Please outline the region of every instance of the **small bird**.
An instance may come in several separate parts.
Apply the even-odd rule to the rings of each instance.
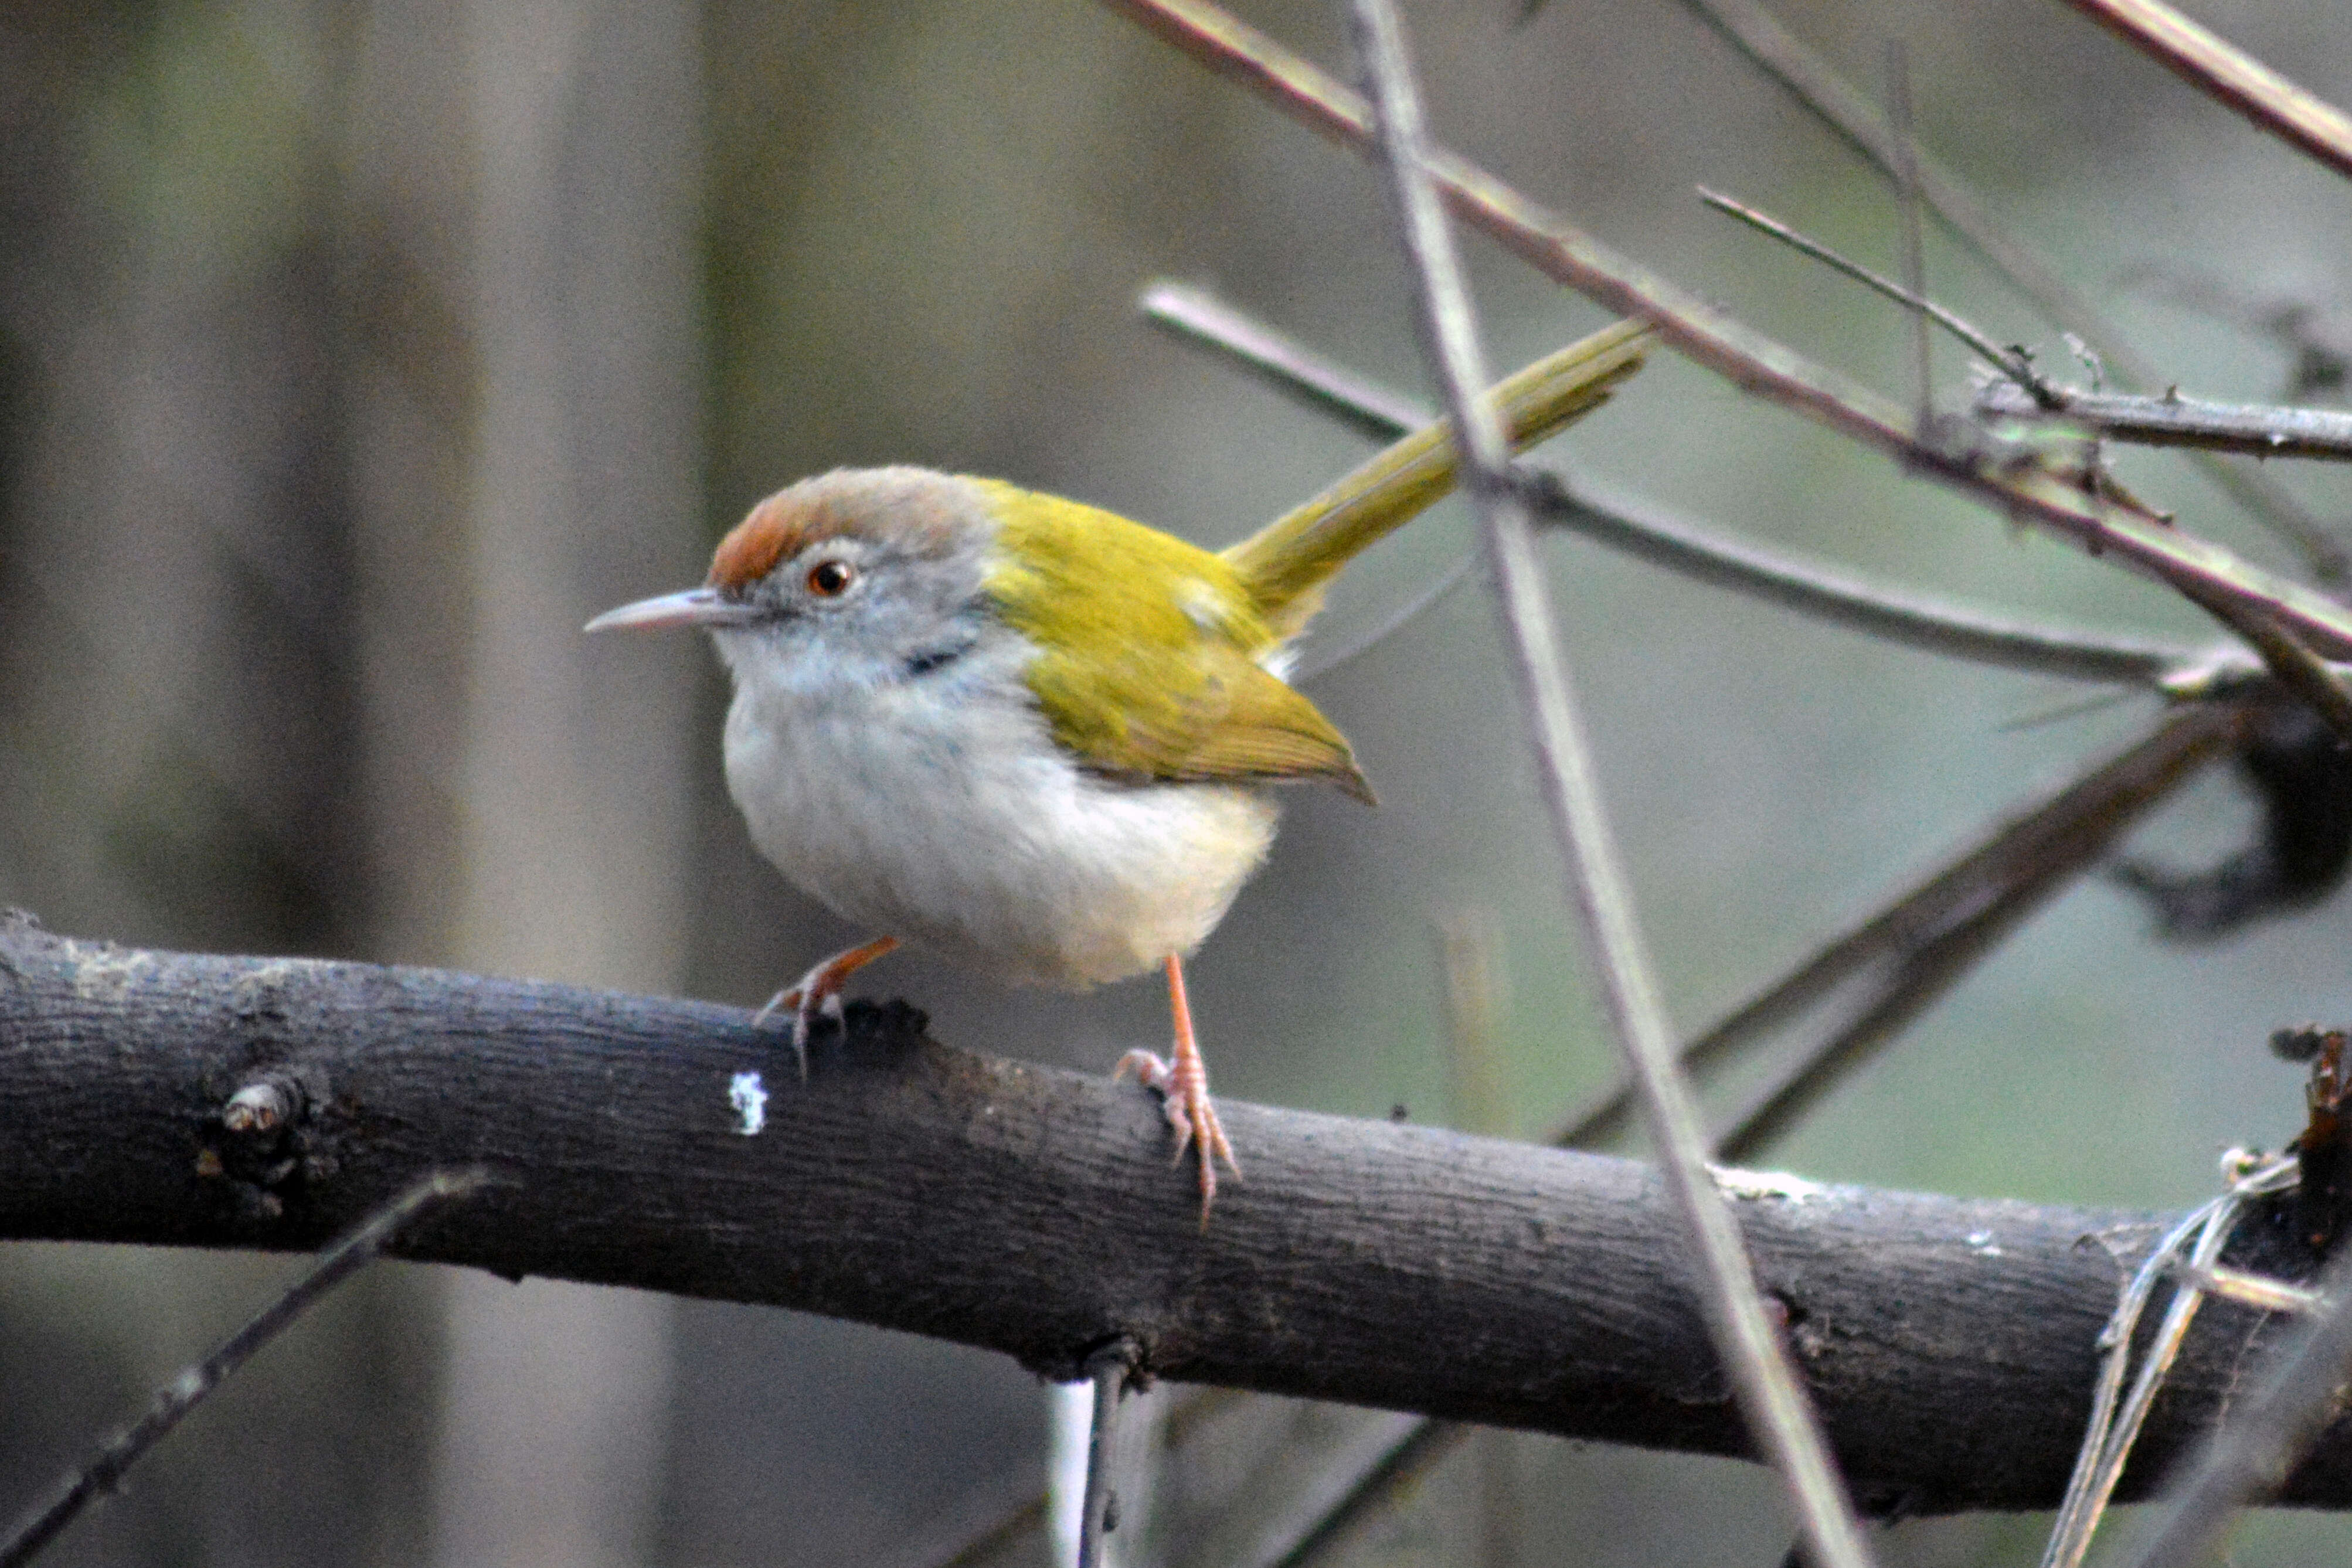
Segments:
[[[761,501],[719,545],[705,586],[624,605],[590,622],[586,631],[694,625],[709,630],[734,683],[723,744],[726,779],[756,845],[790,880],[848,919],[887,935],[819,963],[761,1012],[790,1009],[802,1070],[813,1019],[833,1015],[850,974],[909,938],[1006,982],[1081,989],[1161,967],[1170,988],[1175,1036],[1170,1059],[1137,1050],[1118,1065],[1162,1094],[1179,1159],[1196,1147],[1203,1224],[1216,1188],[1216,1162],[1240,1171],[1210,1098],[1181,971],[1269,851],[1278,810],[1265,785],[1319,779],[1368,804],[1374,798],[1345,737],[1281,674],[1328,581],[1360,551],[1442,497],[1454,480],[1452,439],[1441,424],[1405,440],[1309,504],[1219,554],[1101,509],[996,481],[906,466],[839,470],[797,483]],[[1597,407],[1641,362],[1649,330],[1625,321],[1525,370],[1493,393],[1517,444],[1529,444]]]

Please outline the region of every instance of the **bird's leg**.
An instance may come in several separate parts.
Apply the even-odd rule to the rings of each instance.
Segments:
[[[835,955],[815,965],[795,983],[774,995],[754,1018],[755,1028],[786,1008],[793,1010],[792,1038],[803,1081],[807,1077],[806,1042],[814,1020],[820,1014],[839,1021],[843,1015],[841,994],[849,977],[857,970],[891,952],[899,945],[897,937],[886,936]]]
[[[1202,1224],[1204,1229],[1216,1188],[1215,1161],[1221,1158],[1237,1178],[1241,1173],[1210,1098],[1205,1064],[1195,1038],[1180,957],[1171,955],[1165,961],[1174,1030],[1172,1058],[1166,1061],[1145,1050],[1130,1051],[1118,1063],[1114,1078],[1132,1072],[1143,1085],[1162,1093],[1167,1119],[1176,1134],[1176,1158],[1180,1160],[1197,1139]]]

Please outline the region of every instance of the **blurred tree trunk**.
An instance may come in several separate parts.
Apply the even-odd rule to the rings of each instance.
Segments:
[[[378,950],[524,975],[668,991],[680,980],[690,839],[686,770],[703,752],[688,738],[701,650],[685,638],[583,645],[578,628],[599,608],[698,576],[698,38],[691,5],[383,0],[364,18],[350,145],[356,249],[347,277],[354,319],[376,329],[354,371],[352,452],[362,475],[362,627],[368,676],[367,792],[383,878]],[[436,1559],[452,1564],[635,1563],[650,1543],[667,1427],[670,1306],[657,1296],[459,1274],[446,1281],[447,1349],[436,1466]]]

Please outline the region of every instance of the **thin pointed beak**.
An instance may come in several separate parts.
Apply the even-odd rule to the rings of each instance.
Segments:
[[[707,586],[631,602],[602,613],[587,622],[583,631],[589,633],[617,629],[652,629],[679,626],[716,627],[745,624],[761,618],[762,612],[755,606],[726,598]]]

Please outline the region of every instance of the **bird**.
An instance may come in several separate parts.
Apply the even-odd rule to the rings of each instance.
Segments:
[[[1454,444],[1443,423],[1407,438],[1313,500],[1220,553],[1096,507],[990,479],[905,465],[838,469],[794,483],[759,502],[719,544],[704,585],[619,606],[587,622],[586,632],[688,626],[708,631],[733,682],[722,747],[726,781],[757,848],[792,883],[877,937],[819,963],[761,1009],[762,1021],[788,1009],[802,1075],[815,1019],[838,1017],[848,977],[908,939],[1006,983],[1081,989],[1160,969],[1170,988],[1171,1054],[1130,1051],[1115,1070],[1160,1092],[1179,1161],[1197,1151],[1202,1225],[1216,1195],[1218,1164],[1241,1171],[1213,1103],[1182,971],[1268,853],[1279,812],[1270,785],[1319,781],[1370,805],[1375,797],[1346,738],[1283,674],[1331,579],[1358,553],[1444,496],[1454,481]],[[1597,408],[1642,363],[1651,329],[1632,319],[1601,330],[1518,373],[1492,392],[1517,444],[1530,444]]]

